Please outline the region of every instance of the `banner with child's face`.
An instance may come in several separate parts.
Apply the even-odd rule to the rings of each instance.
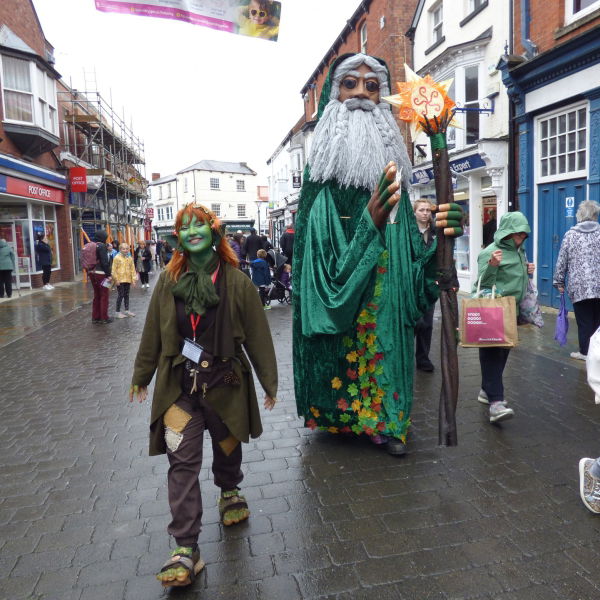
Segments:
[[[177,20],[222,31],[244,35],[277,42],[281,11],[281,2],[274,0],[95,0],[96,9],[103,12],[111,12]]]

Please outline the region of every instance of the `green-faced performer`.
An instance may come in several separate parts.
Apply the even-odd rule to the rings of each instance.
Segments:
[[[262,428],[251,368],[251,363],[266,394],[264,405],[270,411],[276,403],[277,369],[271,335],[260,300],[252,283],[237,267],[238,259],[223,234],[218,217],[200,204],[189,204],[177,213],[172,243],[176,250],[165,271],[160,275],[151,300],[135,364],[129,400],[137,396],[141,403],[147,396],[147,387],[156,373],[150,425],[150,455],[167,454],[170,466],[168,472],[168,497],[172,518],[167,531],[175,538],[176,548],[156,576],[165,587],[189,585],[204,565],[198,545],[202,515],[202,500],[198,478],[202,464],[203,434],[207,428],[212,439],[214,483],[222,490],[218,501],[221,523],[231,525],[247,519],[250,513],[246,500],[238,487],[243,478],[241,443],[261,434]]]
[[[309,427],[336,433],[365,434],[394,454],[404,454],[412,401],[414,324],[438,296],[435,280],[435,243],[427,249],[418,230],[407,193],[410,184],[411,166],[402,137],[389,105],[380,100],[390,93],[389,74],[384,61],[362,54],[340,56],[332,65],[320,98],[319,115],[300,199],[294,253],[294,361],[295,389],[298,411]]]

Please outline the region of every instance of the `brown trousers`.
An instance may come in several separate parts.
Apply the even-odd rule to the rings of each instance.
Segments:
[[[212,408],[202,399],[198,400],[182,395],[164,415],[164,421],[166,430],[167,454],[170,465],[168,472],[168,498],[173,521],[168,525],[168,533],[173,536],[179,546],[189,546],[196,543],[201,529],[201,522],[203,510],[199,479],[203,455],[203,439],[205,428],[209,431],[212,440],[213,456],[212,470],[215,485],[223,490],[233,490],[243,479],[241,468],[242,454],[241,443],[235,444],[227,427]]]

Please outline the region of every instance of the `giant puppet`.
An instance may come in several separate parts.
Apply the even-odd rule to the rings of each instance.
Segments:
[[[435,244],[427,249],[419,233],[407,193],[411,176],[411,166],[402,137],[389,105],[381,100],[390,93],[388,68],[382,60],[362,54],[341,55],[331,66],[320,99],[318,118],[299,203],[294,254],[294,371],[297,408],[309,428],[338,433],[366,434],[376,443],[385,443],[390,454],[404,454],[412,401],[414,324],[437,297]]]

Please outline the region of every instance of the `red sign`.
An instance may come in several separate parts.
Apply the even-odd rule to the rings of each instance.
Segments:
[[[11,177],[6,177],[6,189],[7,193],[51,202],[60,204],[64,204],[64,191],[60,189],[55,188]]]
[[[73,167],[69,169],[71,190],[73,192],[87,192],[87,182],[86,167]]]
[[[147,208],[146,211],[146,217],[149,219],[153,219],[154,217],[154,208]]]

